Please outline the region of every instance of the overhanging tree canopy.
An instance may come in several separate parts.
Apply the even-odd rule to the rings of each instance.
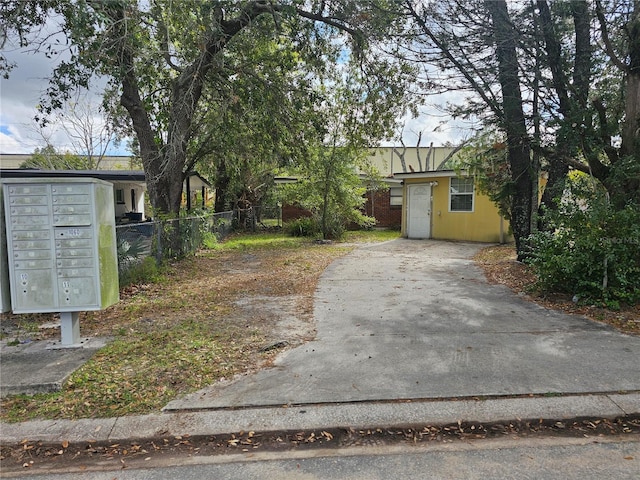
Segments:
[[[225,68],[224,50],[241,37],[247,38],[264,33],[264,25],[258,27],[258,19],[267,23],[272,36],[286,35],[300,52],[315,52],[320,62],[334,59],[323,55],[339,46],[341,55],[357,54],[363,63],[368,61],[365,52],[391,22],[383,12],[369,3],[354,1],[255,1],[152,0],[148,1],[112,0],[42,0],[30,2],[16,1],[3,2],[2,9],[5,32],[16,32],[21,40],[39,49],[54,48],[44,40],[35,40],[28,35],[47,21],[58,23],[68,39],[70,59],[61,63],[52,76],[45,109],[58,108],[76,85],[85,86],[94,74],[108,77],[111,106],[116,111],[119,105],[124,109],[129,126],[135,134],[147,181],[149,196],[153,207],[159,212],[176,214],[179,210],[182,194],[182,181],[188,165],[188,152],[197,130],[199,109],[203,96],[216,76],[230,74]]]

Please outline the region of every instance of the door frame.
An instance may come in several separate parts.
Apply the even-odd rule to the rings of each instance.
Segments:
[[[406,214],[407,224],[407,238],[424,238],[426,239],[431,238],[432,226],[432,185],[429,183],[419,183],[407,185],[407,210]],[[413,191],[418,188],[424,188],[428,190],[428,199],[426,204],[428,219],[428,236],[412,236],[411,209],[415,207],[412,205]]]

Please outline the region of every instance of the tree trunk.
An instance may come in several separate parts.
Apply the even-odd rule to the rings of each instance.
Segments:
[[[514,188],[512,207],[511,227],[515,238],[518,259],[522,260],[526,254],[526,239],[532,233],[534,212],[537,207],[533,201],[537,187],[537,174],[532,165],[530,144],[526,129],[525,119],[518,75],[517,46],[517,34],[510,20],[505,0],[498,1],[486,0],[485,7],[491,16],[493,28],[493,36],[495,41],[503,103],[502,127],[506,133],[508,148],[508,157],[511,169]]]
[[[622,141],[621,156],[629,156],[633,155],[640,157],[638,153],[640,146],[639,144],[640,134],[639,130],[640,126],[640,2],[636,1],[634,4],[634,11],[632,16],[626,27],[626,30],[629,37],[629,63],[626,77],[625,100],[625,121],[622,130]]]
[[[215,191],[215,195],[214,211],[217,213],[222,212],[227,210],[227,196],[230,182],[230,178],[226,169],[226,162],[224,158],[220,159],[216,169]]]
[[[625,119],[622,130],[622,144],[620,154],[622,163],[629,166],[631,172],[640,172],[640,2],[636,2],[633,16],[627,27],[629,38],[629,67],[626,77],[625,100]],[[616,208],[622,208],[629,203],[640,204],[640,178],[632,173],[628,175],[620,182],[612,186],[618,193],[612,196]]]
[[[195,61],[181,70],[179,74],[172,82],[169,116],[169,125],[166,144],[161,143],[161,135],[153,127],[141,96],[136,74],[136,65],[137,57],[132,50],[127,27],[126,7],[116,3],[107,5],[104,10],[112,19],[112,39],[114,43],[114,56],[122,73],[120,79],[122,86],[121,104],[128,112],[140,146],[140,153],[146,178],[148,195],[155,214],[159,213],[174,216],[179,215],[182,199],[182,188],[187,155],[187,146],[192,133],[193,114],[202,94],[203,83],[207,74],[212,67],[214,57],[224,48],[230,39],[249,25],[259,15],[273,10],[273,6],[266,2],[255,1],[246,3],[235,19],[226,20],[221,16],[213,21],[218,22],[203,40],[203,50]],[[225,15],[221,9],[217,15]]]

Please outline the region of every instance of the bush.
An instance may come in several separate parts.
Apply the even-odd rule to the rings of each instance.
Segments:
[[[156,283],[162,280],[162,271],[158,266],[154,257],[146,257],[133,264],[125,271],[120,274],[119,280],[119,284],[121,288],[125,286],[146,283]]]
[[[296,237],[314,237],[320,234],[320,228],[316,220],[310,217],[301,217],[284,224],[284,230],[288,235]]]
[[[544,219],[549,221],[549,230],[532,235],[529,239],[530,250],[527,262],[532,265],[538,277],[538,288],[544,291],[564,292],[578,296],[581,301],[601,303],[616,308],[620,302],[633,303],[640,301],[640,210],[637,206],[629,205],[617,211],[610,205],[606,196],[595,191],[585,196],[585,190],[574,184],[573,189],[584,195],[563,199],[557,212],[547,212]]]
[[[219,246],[218,238],[213,232],[205,231],[202,235],[202,247],[205,249],[217,249]]]

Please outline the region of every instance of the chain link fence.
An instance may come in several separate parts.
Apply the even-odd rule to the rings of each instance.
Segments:
[[[119,272],[121,276],[126,274],[132,267],[143,262],[145,258],[153,257],[158,264],[168,259],[180,258],[195,252],[208,240],[220,241],[232,231],[234,219],[234,211],[196,215],[168,220],[159,220],[136,223],[130,223],[116,226],[116,236],[118,256]]]
[[[269,207],[261,206],[255,206],[245,209],[238,209],[234,210],[234,221],[238,229],[253,232],[261,230],[268,230],[282,227],[282,207],[278,205]]]
[[[133,267],[150,257],[154,258],[159,266],[164,260],[179,258],[192,254],[208,241],[220,241],[234,230],[252,231],[252,232],[277,229],[282,228],[282,210],[280,206],[268,207],[253,207],[218,213],[207,213],[167,220],[158,220],[135,223],[129,223],[116,226],[116,233],[119,269],[121,277]]]

